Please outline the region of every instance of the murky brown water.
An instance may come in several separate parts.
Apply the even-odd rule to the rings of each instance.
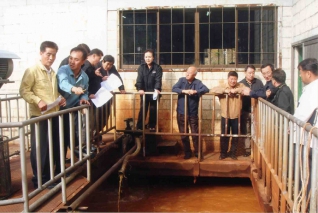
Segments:
[[[249,179],[237,178],[198,178],[195,184],[193,178],[189,177],[160,177],[130,176],[124,185],[123,191],[120,202],[120,212],[262,212],[257,201]],[[80,206],[87,206],[89,212],[118,212],[118,177],[113,177],[108,180],[82,204]]]

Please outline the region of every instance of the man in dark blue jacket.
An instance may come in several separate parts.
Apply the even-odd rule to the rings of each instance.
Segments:
[[[200,96],[205,93],[209,92],[209,89],[199,80],[195,78],[197,71],[196,67],[189,67],[186,72],[186,76],[179,79],[177,83],[173,86],[172,91],[178,93],[177,116],[178,127],[180,133],[189,132],[188,124],[190,126],[192,133],[198,133],[198,108]],[[188,159],[192,157],[192,152],[190,147],[190,143],[189,136],[181,136],[184,148],[184,152],[185,154],[184,159]],[[193,143],[194,147],[194,151],[196,158],[198,155],[198,136],[192,136]],[[185,114],[185,97],[187,94],[187,105],[186,107],[187,111]],[[185,125],[186,121],[186,130],[184,129]]]
[[[251,97],[255,97],[255,96],[251,94],[258,93],[255,91],[259,91],[259,93],[265,97],[262,98],[266,98],[265,91],[266,91],[261,80],[255,78],[255,69],[254,65],[247,65],[245,68],[245,78],[240,81],[239,83],[243,83],[246,87],[244,88],[243,93],[245,96],[242,97],[242,102],[241,123],[241,133],[244,134],[250,135],[251,133]],[[250,156],[251,152],[251,145],[250,138],[246,137],[244,142],[245,146],[245,152],[244,157],[246,157]]]

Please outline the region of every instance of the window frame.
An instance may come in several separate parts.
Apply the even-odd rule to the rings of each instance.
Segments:
[[[156,23],[157,29],[157,39],[155,57],[157,60],[154,61],[160,61],[160,31],[159,14],[160,10],[170,10],[171,15],[173,10],[179,9],[183,9],[183,14],[186,9],[194,9],[194,30],[195,28],[194,37],[194,61],[193,65],[202,70],[207,69],[222,70],[220,69],[230,68],[234,69],[239,68],[244,68],[249,63],[250,59],[250,54],[260,53],[260,63],[264,57],[264,54],[273,54],[274,65],[278,64],[277,63],[277,33],[278,19],[277,12],[278,6],[256,6],[244,5],[240,6],[236,5],[235,6],[227,7],[223,6],[219,7],[208,6],[204,7],[188,8],[183,7],[177,8],[172,7],[168,8],[156,8],[135,10],[118,10],[119,26],[118,24],[119,32],[119,42],[118,64],[120,69],[123,70],[135,69],[139,67],[140,64],[123,64],[123,59],[124,55],[123,48],[123,29],[124,27],[122,15],[125,12],[132,11],[135,17],[135,12],[142,11],[147,13],[147,11],[156,11],[157,19]],[[224,9],[230,8],[234,8],[235,12],[235,19],[234,21],[235,25],[235,48],[234,46],[235,54],[235,64],[200,64],[200,32],[199,28],[200,26],[198,9],[203,9],[210,9],[222,8],[222,30],[224,22],[223,19],[223,13]],[[260,9],[262,17],[264,10],[269,9],[273,9],[273,21],[267,21],[262,19],[259,21],[261,30],[260,46],[261,52],[250,52],[250,33],[248,33],[248,51],[243,53],[249,54],[248,59],[248,63],[240,64],[238,62],[238,54],[241,53],[237,51],[238,47],[238,23],[248,23],[248,32],[250,32],[250,27],[251,23],[255,23],[255,21],[251,21],[249,18],[247,22],[239,22],[238,17],[238,11],[243,9],[248,9],[248,16],[250,16],[250,11],[254,9]],[[262,51],[263,39],[263,23],[273,23],[273,47],[274,52],[268,52]],[[164,70],[170,70],[182,70],[188,67],[190,64],[160,64]],[[134,37],[134,53],[131,54],[136,55],[135,49],[135,45],[136,41]],[[262,65],[260,64],[253,63],[254,66],[259,67]],[[222,31],[222,48],[223,46],[223,29]],[[172,27],[173,23],[170,19],[170,26]],[[132,26],[141,25],[139,24],[133,23]],[[183,49],[183,54],[187,53]],[[146,23],[146,32],[147,30],[147,21]],[[267,40],[271,39],[269,36]],[[173,53],[171,49],[171,55]],[[184,21],[183,25],[186,23]],[[208,24],[210,25],[210,21]],[[172,35],[172,31],[170,34]]]

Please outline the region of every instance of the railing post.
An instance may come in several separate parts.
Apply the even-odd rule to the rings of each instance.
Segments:
[[[198,132],[199,136],[198,137],[198,160],[200,163],[201,159],[202,145],[201,139],[202,140],[201,134],[202,126],[202,96],[200,96],[199,101],[199,121],[198,128],[199,126]]]
[[[90,149],[91,145],[90,140],[90,117],[89,108],[87,108],[83,110],[87,112],[85,113],[86,121],[85,119],[86,125],[86,149],[87,153],[85,154],[89,155],[91,150]],[[91,158],[88,158],[87,161],[87,181],[91,182]]]
[[[25,145],[25,133],[24,126],[20,127],[19,128],[20,137],[19,135],[20,141],[20,154],[21,170],[22,188],[22,192],[24,203],[24,212],[29,212],[29,207],[28,188],[27,173],[26,164]]]
[[[65,157],[66,155],[64,147],[65,142],[64,139],[64,124],[63,120],[64,120],[63,114],[59,115],[59,130],[60,136],[59,134],[60,148],[60,155],[61,169],[61,173],[64,174],[61,178],[62,194],[62,201],[65,205],[67,201],[66,196],[66,183],[65,166]]]

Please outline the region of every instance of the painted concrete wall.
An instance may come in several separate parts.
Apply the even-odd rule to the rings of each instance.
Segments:
[[[293,38],[292,39],[292,43],[294,43],[310,37],[318,35],[318,1],[316,0],[293,0],[292,3],[292,12],[293,16],[292,23],[292,34]]]

